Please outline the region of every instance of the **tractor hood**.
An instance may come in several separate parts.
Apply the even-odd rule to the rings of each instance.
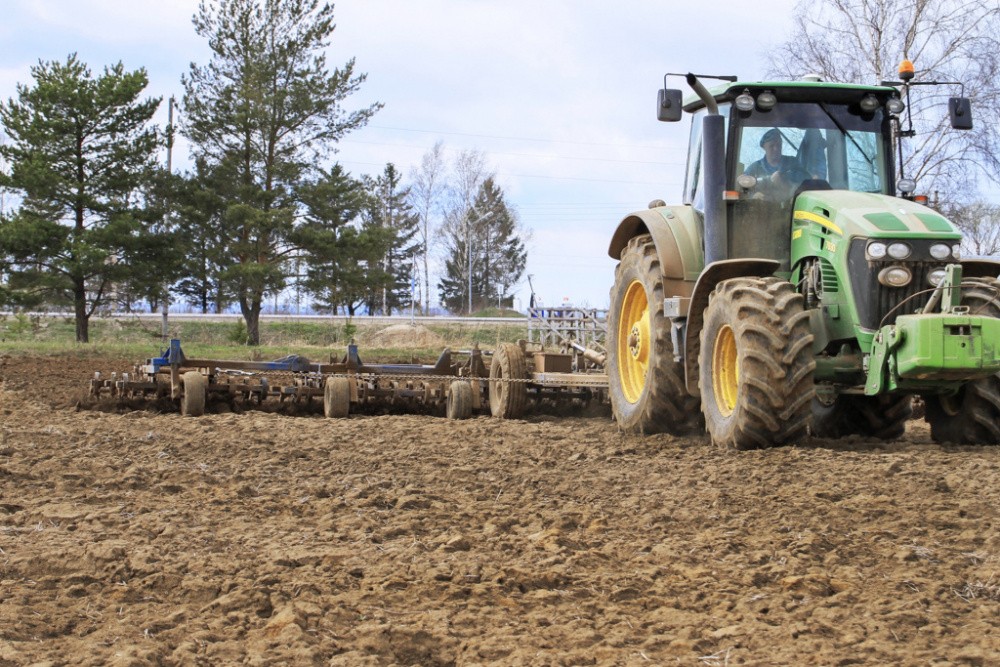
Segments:
[[[880,194],[856,192],[843,190],[804,191],[796,200],[794,214],[796,222],[811,221],[844,238],[858,237],[881,238],[907,238],[930,237],[945,240],[959,240],[962,236],[952,223],[932,209],[908,200]]]

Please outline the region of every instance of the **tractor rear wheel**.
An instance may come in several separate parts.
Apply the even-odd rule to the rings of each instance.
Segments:
[[[930,424],[932,439],[938,442],[947,442],[959,444],[1000,444],[1000,373],[992,376],[968,382],[954,395],[926,395],[925,419]],[[1000,317],[1000,280],[985,278],[970,278],[963,281],[962,305],[969,306],[970,314]],[[966,283],[978,283],[975,287],[965,288]]]
[[[912,416],[912,397],[908,395],[889,395],[875,396],[845,395],[837,396],[834,403],[826,406],[814,397],[812,404],[812,435],[823,438],[839,438],[851,435],[858,435],[886,440],[893,440],[903,435],[906,423]]]
[[[470,382],[462,380],[455,380],[450,385],[446,402],[446,414],[448,419],[468,419],[472,414],[473,390]]]
[[[650,235],[644,234],[632,239],[622,253],[611,292],[608,319],[608,360],[609,392],[614,416],[620,428],[630,432],[651,433],[664,432],[676,435],[689,433],[701,426],[697,397],[691,396],[686,390],[682,365],[676,361],[671,336],[672,323],[663,313],[664,294],[662,271],[655,246]]]
[[[205,377],[199,371],[190,371],[183,374],[181,378],[183,387],[183,392],[180,401],[181,415],[195,417],[204,415],[205,411],[207,388],[207,382]]]
[[[490,367],[489,398],[491,413],[494,417],[506,419],[518,419],[524,412],[527,401],[527,385],[522,381],[527,379],[526,361],[524,352],[517,344],[503,343],[495,350]]]
[[[350,404],[350,380],[345,377],[327,377],[324,387],[324,415],[328,418],[344,418],[348,416]]]
[[[711,295],[702,330],[699,366],[702,405],[708,431],[714,443],[722,446],[749,449],[792,443],[806,435],[810,421],[815,363],[811,348],[813,339],[803,298],[791,283],[777,278],[747,278],[723,280]]]

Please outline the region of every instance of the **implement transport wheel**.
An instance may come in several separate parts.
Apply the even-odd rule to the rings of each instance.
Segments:
[[[844,395],[837,396],[833,404],[825,405],[817,397],[812,400],[812,435],[823,438],[839,438],[851,435],[857,435],[885,440],[893,440],[902,436],[907,422],[913,415],[912,399],[910,395],[887,394],[878,396]]]
[[[947,442],[959,444],[1000,444],[1000,374],[967,382],[955,395],[926,395],[925,419],[930,425],[932,439],[938,442]],[[1000,281],[989,278],[970,278],[963,280],[961,305],[968,306],[970,315],[1000,317]],[[969,287],[970,282],[976,285]]]
[[[675,361],[671,335],[671,322],[663,313],[664,291],[660,262],[651,235],[645,234],[633,238],[622,252],[610,296],[610,308],[608,316],[608,364],[609,392],[614,416],[620,428],[629,432],[687,434],[701,427],[701,419],[697,398],[690,395],[685,388],[683,367]]]
[[[490,367],[489,398],[491,413],[494,417],[505,419],[517,419],[524,413],[527,400],[527,388],[523,380],[527,379],[526,361],[524,351],[516,344],[502,343],[494,353]]]
[[[472,414],[473,389],[470,382],[461,380],[455,380],[450,385],[448,392],[446,406],[446,414],[448,419],[454,419],[458,420],[470,418]]]
[[[327,377],[324,387],[324,415],[328,418],[344,418],[348,416],[350,403],[350,381],[344,377]]]
[[[207,388],[207,380],[199,371],[190,371],[185,373],[181,376],[183,391],[180,401],[181,414],[185,416],[195,417],[204,415],[205,411]]]
[[[795,442],[806,435],[810,421],[815,363],[811,348],[813,339],[803,298],[789,282],[776,278],[736,278],[721,282],[712,294],[704,318],[699,366],[702,407],[710,437],[715,444],[740,449],[751,449]]]

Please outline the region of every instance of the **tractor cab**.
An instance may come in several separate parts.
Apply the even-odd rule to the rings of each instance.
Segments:
[[[722,198],[726,201],[726,258],[758,257],[781,261],[781,272],[788,271],[790,234],[795,199],[805,190],[836,190],[895,195],[890,109],[900,102],[897,91],[889,87],[859,87],[810,81],[775,83],[733,83],[710,91],[717,105],[714,109],[698,96],[683,106],[693,115],[683,201],[704,214],[706,199],[706,181],[702,178],[704,155],[702,135],[705,115],[722,115],[725,128],[725,154]]]

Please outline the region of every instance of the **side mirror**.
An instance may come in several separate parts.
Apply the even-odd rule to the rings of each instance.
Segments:
[[[971,103],[968,98],[953,97],[949,99],[949,110],[952,129],[967,130],[971,130],[973,126]]]
[[[682,102],[682,91],[679,89],[660,89],[658,93],[657,115],[658,121],[671,122],[681,121],[683,115]]]

